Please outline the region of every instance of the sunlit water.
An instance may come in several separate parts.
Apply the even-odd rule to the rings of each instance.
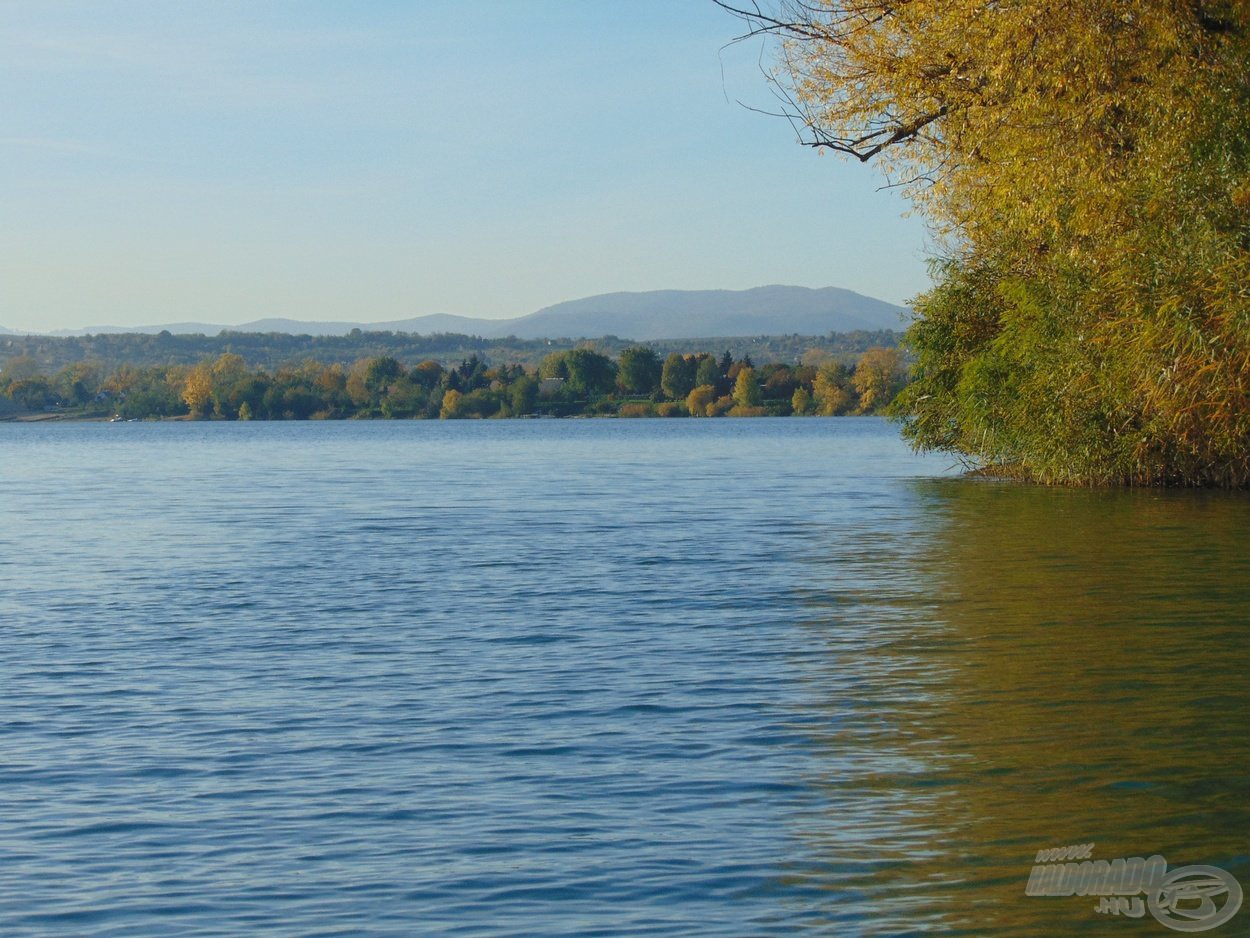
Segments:
[[[1037,849],[1094,841],[1098,858],[1162,854],[1172,864],[1220,865],[1250,888],[1250,500],[1237,495],[1051,490],[955,479],[945,457],[916,458],[880,420],[721,420],[444,423],[3,425],[0,437],[0,935],[544,935],[1169,934],[1158,922],[1095,915],[1092,899],[1025,897],[1024,888]],[[1249,910],[1214,935],[1241,933]]]

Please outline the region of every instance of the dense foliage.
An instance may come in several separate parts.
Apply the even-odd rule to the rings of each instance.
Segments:
[[[670,353],[664,360],[648,345],[624,348],[618,361],[589,346],[549,352],[534,369],[518,363],[491,365],[474,354],[451,367],[429,358],[409,367],[393,356],[365,357],[348,366],[310,361],[273,370],[251,366],[237,353],[225,353],[192,365],[120,366],[110,372],[88,363],[74,363],[48,376],[30,356],[10,359],[0,373],[0,414],[11,416],[113,417],[123,419],[193,418],[197,419],[488,418],[531,416],[742,416],[871,413],[886,407],[901,387],[904,371],[899,349],[879,347],[866,350],[853,368],[828,354],[807,364],[770,363],[756,369],[749,356]]]
[[[778,84],[809,144],[881,163],[893,182],[904,185],[939,237],[945,255],[934,265],[939,284],[916,303],[919,319],[907,338],[917,358],[915,378],[899,403],[906,434],[920,447],[950,449],[970,461],[1047,482],[1246,486],[1250,481],[1250,5],[1243,0],[1014,0],[1008,4],[989,0],[805,0],[742,13],[757,29],[781,36]]]
[[[361,359],[387,356],[406,361],[436,360],[447,367],[473,355],[489,363],[506,361],[536,367],[551,350],[572,350],[583,341],[563,338],[525,340],[515,338],[493,339],[457,334],[429,334],[355,330],[341,337],[223,331],[219,335],[109,333],[80,336],[0,336],[0,365],[11,358],[32,358],[46,374],[77,363],[90,363],[105,370],[127,365],[141,367],[195,364],[227,353],[239,355],[249,365],[273,371],[308,361],[348,366]],[[760,361],[810,363],[833,355],[848,364],[869,348],[898,346],[901,335],[891,330],[832,333],[823,336],[769,335],[738,337],[696,337],[680,340],[655,340],[644,343],[661,355],[688,351],[692,344],[729,350],[735,357],[749,356]],[[615,357],[637,342],[607,335],[593,341],[597,350]]]

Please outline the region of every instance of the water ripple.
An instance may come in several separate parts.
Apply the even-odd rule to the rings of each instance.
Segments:
[[[1023,896],[1031,856],[1041,847],[1096,840],[1129,856],[1148,851],[1247,873],[1246,686],[1250,516],[1245,500],[1051,492],[938,480],[946,462],[915,459],[878,420],[354,424],[0,426],[5,500],[0,505],[0,686],[0,933],[7,935],[502,935],[1081,934],[1104,924],[1080,903]]]

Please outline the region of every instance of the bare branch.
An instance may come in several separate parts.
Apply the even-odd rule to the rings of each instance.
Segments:
[[[776,15],[765,12],[758,0],[713,0],[718,6],[747,23],[749,31],[733,41],[738,42],[757,36],[772,37],[785,41],[793,40],[823,42],[836,47],[847,37],[874,26],[895,13],[896,7],[908,1],[863,0],[818,7],[799,0],[779,4],[780,12]],[[811,110],[799,103],[777,78],[761,66],[761,70],[782,106],[780,112],[772,112],[738,103],[750,111],[787,119],[801,144],[812,148],[832,150],[866,163],[889,147],[920,137],[931,139],[921,131],[947,114],[947,105],[908,120],[884,113],[869,123],[859,136],[850,137],[829,133]],[[948,78],[954,68],[945,62],[925,66],[924,77],[936,81]]]

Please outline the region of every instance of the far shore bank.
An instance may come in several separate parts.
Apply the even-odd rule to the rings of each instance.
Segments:
[[[243,419],[214,416],[198,417],[187,415],[122,418],[114,416],[55,413],[19,413],[0,415],[0,424],[93,423],[250,423],[346,422],[353,421],[386,422],[405,421],[435,422],[449,420],[479,421],[510,420],[666,419],[712,419],[705,416],[695,418],[690,414],[645,414],[623,415],[617,413],[538,414],[480,417],[473,416],[441,418],[411,417],[362,416],[290,418],[261,418]],[[745,418],[757,419],[801,417],[805,419],[829,415],[763,414],[726,414],[721,416],[740,419]],[[839,414],[838,417],[860,417],[881,416],[880,414]]]

